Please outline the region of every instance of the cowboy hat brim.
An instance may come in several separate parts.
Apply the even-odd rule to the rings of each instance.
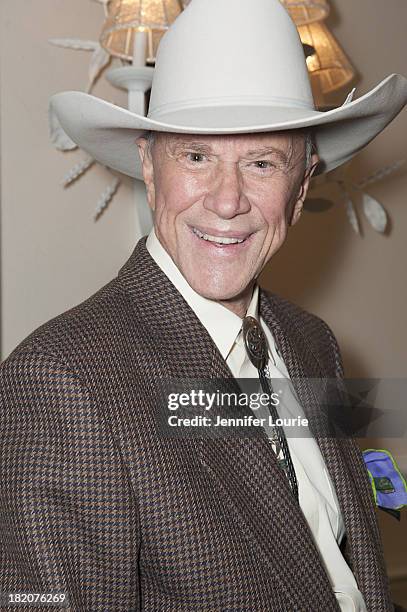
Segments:
[[[164,112],[156,119],[145,117],[91,95],[77,91],[67,91],[53,95],[50,100],[50,109],[56,116],[64,130],[75,143],[100,163],[131,177],[142,179],[142,169],[135,141],[137,137],[147,131],[154,131],[195,134],[234,134],[272,132],[305,128],[313,129],[320,162],[315,174],[327,172],[348,161],[381,132],[403,108],[407,101],[407,79],[400,75],[394,74],[389,76],[368,93],[353,101],[332,110],[324,112],[309,109],[278,106],[261,106],[250,104],[234,104],[226,106],[211,105],[209,101],[204,105]]]

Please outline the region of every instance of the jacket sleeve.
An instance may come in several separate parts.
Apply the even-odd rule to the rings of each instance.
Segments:
[[[2,365],[0,371],[0,593],[63,593],[69,599],[70,609],[77,611],[139,611],[138,557],[140,540],[136,502],[120,456],[99,407],[95,406],[89,391],[79,378],[54,356],[46,355],[31,349],[16,350]]]
[[[382,574],[387,576],[385,565],[383,546],[377,519],[376,505],[367,469],[364,461],[362,451],[354,438],[343,438],[340,441],[346,452],[351,463],[353,474],[361,499],[363,500],[366,512],[376,544],[378,555],[382,564]],[[340,379],[339,386],[344,378],[344,371],[342,359],[339,347],[336,339],[332,331],[324,321],[325,330],[328,335],[334,357],[336,372],[336,377]],[[349,403],[348,393],[346,386],[343,381],[345,401]],[[350,559],[350,550],[348,544],[344,552],[346,558]],[[365,441],[362,437],[360,443],[365,447]]]

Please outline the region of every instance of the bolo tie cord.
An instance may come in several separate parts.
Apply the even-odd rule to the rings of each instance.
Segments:
[[[278,463],[285,474],[292,492],[297,501],[299,500],[298,484],[294,467],[287,441],[284,429],[282,426],[276,424],[279,417],[276,407],[272,399],[273,389],[268,368],[268,350],[267,341],[263,331],[257,320],[253,317],[249,316],[244,318],[243,323],[243,336],[246,352],[251,362],[257,370],[263,392],[269,397],[268,406],[270,414],[275,424],[272,428],[273,434],[271,441],[278,445],[278,449],[282,452],[283,458],[279,459],[279,452],[276,452]]]

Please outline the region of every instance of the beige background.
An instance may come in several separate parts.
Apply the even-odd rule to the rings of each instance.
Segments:
[[[24,337],[43,322],[83,300],[112,278],[127,258],[139,236],[131,181],[125,178],[113,203],[97,223],[92,220],[98,196],[113,178],[105,168],[95,167],[66,191],[60,187],[61,178],[83,156],[79,151],[63,154],[56,151],[48,141],[47,104],[50,95],[64,89],[85,89],[89,53],[56,48],[46,43],[49,37],[71,37],[96,40],[103,22],[103,10],[98,3],[86,0],[4,0],[1,4],[1,284],[1,320],[2,356],[6,357]],[[405,170],[371,188],[370,193],[385,204],[391,218],[391,228],[386,236],[376,234],[362,217],[363,238],[356,237],[348,224],[343,206],[339,205],[324,213],[304,213],[301,223],[291,230],[287,243],[263,275],[263,284],[318,314],[331,325],[341,345],[348,377],[405,377],[407,334],[405,315],[407,301],[405,237],[407,233],[407,174]],[[362,95],[391,72],[407,73],[407,4],[405,0],[342,0],[335,2],[329,23],[359,73],[357,95]],[[387,164],[406,157],[407,112],[406,111],[349,167],[349,174],[358,179]],[[401,525],[381,513],[380,517],[389,569],[395,590],[406,605],[407,549],[406,515]],[[126,94],[113,89],[102,77],[93,93],[119,104],[126,104]],[[407,472],[406,439],[380,441],[394,451]],[[346,89],[335,101],[341,104],[346,94]]]

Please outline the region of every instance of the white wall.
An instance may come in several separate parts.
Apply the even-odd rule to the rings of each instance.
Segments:
[[[87,0],[15,0],[2,3],[1,36],[1,102],[2,122],[1,145],[2,156],[1,231],[2,252],[1,263],[2,289],[2,355],[6,356],[28,333],[47,320],[86,298],[111,279],[130,254],[138,234],[135,205],[130,180],[125,179],[114,201],[97,223],[93,221],[94,210],[100,194],[113,177],[105,168],[96,167],[65,191],[60,185],[61,178],[84,154],[77,151],[63,153],[56,151],[49,141],[47,112],[48,100],[53,93],[67,89],[85,90],[90,53],[57,48],[46,41],[51,37],[69,37],[97,40],[104,16],[101,4]],[[126,93],[115,89],[103,78],[93,92],[119,104],[126,105]]]

